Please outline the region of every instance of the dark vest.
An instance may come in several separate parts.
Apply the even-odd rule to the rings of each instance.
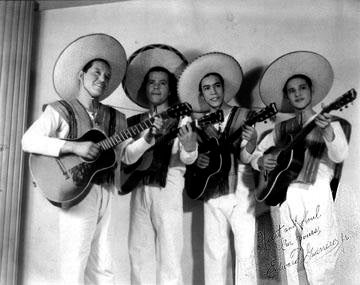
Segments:
[[[126,128],[126,122],[125,115],[111,107],[99,103],[97,112],[93,122],[85,108],[77,99],[66,101],[62,100],[51,103],[50,104],[69,125],[69,132],[67,136],[68,139],[75,139],[80,137],[93,128],[99,129],[109,136]],[[109,183],[114,183],[114,170],[117,166],[116,164],[114,168],[99,172],[93,179],[92,182],[96,184]]]
[[[319,130],[315,127],[307,137],[312,136],[311,142],[305,138],[304,144],[305,156],[304,165],[296,181],[312,184],[315,182],[321,157],[326,149],[326,145]],[[298,123],[298,121],[295,117],[280,123],[275,126],[275,141],[276,145],[282,145],[286,141],[288,134],[296,135],[302,128]],[[331,180],[330,185],[333,197],[335,200],[338,185],[341,177],[343,163],[335,164],[333,180]],[[340,124],[349,143],[351,132],[351,127],[350,123],[340,117],[332,116],[332,121],[338,121]]]
[[[150,167],[146,171],[142,172],[143,175],[141,181],[143,185],[166,187],[166,179],[169,165],[171,157],[171,152],[174,140],[174,139],[163,141],[161,139],[162,136],[178,128],[179,120],[177,119],[170,118],[165,120],[165,125],[161,134],[158,134],[155,138],[155,146],[146,151],[142,156],[152,160]],[[127,122],[129,126],[137,124],[149,118],[149,111],[144,113],[140,114],[130,117]]]
[[[230,189],[229,184],[229,175],[233,175],[229,172],[237,172],[239,163],[241,138],[240,137],[234,141],[230,142],[226,140],[237,130],[242,126],[245,120],[251,116],[252,112],[245,108],[233,107],[223,132],[219,133],[211,124],[202,130],[198,130],[199,134],[199,150],[201,153],[201,144],[206,144],[206,140],[213,137],[217,138],[220,146],[226,146],[221,148],[221,153],[223,161],[223,166],[220,172],[214,175],[211,180],[215,183],[208,183],[204,199],[206,200],[224,195],[236,190],[234,189]]]

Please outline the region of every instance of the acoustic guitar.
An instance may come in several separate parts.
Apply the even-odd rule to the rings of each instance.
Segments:
[[[121,178],[121,194],[127,194],[135,189],[139,182],[146,173],[151,165],[153,157],[153,152],[156,148],[160,148],[178,135],[179,127],[174,130],[169,132],[163,136],[158,139],[153,147],[146,151],[143,155],[135,164],[129,165],[122,165]],[[202,118],[195,120],[190,123],[192,129],[201,128],[207,125],[222,122],[224,119],[223,110],[217,110],[219,111],[203,116]]]
[[[315,117],[305,125],[294,137],[289,134],[286,141],[289,142],[283,147],[270,147],[264,154],[270,153],[276,156],[277,161],[277,165],[271,172],[262,171],[259,176],[259,183],[255,192],[255,197],[257,201],[264,202],[268,205],[273,206],[283,202],[285,200],[288,187],[298,176],[303,166],[305,149],[304,148],[304,139],[311,131],[316,126],[315,121]],[[356,91],[352,89],[343,95],[327,106],[322,109],[318,115],[339,109],[356,99]]]
[[[216,175],[222,171],[226,171],[230,167],[224,164],[223,151],[227,148],[231,147],[231,143],[240,138],[242,131],[244,125],[253,125],[257,122],[263,121],[273,116],[278,112],[275,103],[271,103],[270,105],[260,110],[244,122],[242,126],[229,136],[226,141],[220,144],[217,138],[209,138],[206,142],[199,146],[199,152],[206,153],[209,157],[209,165],[205,168],[199,168],[195,163],[187,167],[185,175],[185,190],[190,199],[199,200],[204,198],[207,192],[207,187],[209,184],[213,185],[217,184]]]
[[[45,197],[54,205],[63,208],[68,208],[77,204],[86,197],[92,185],[92,181],[95,175],[100,172],[114,167],[116,160],[116,155],[113,148],[127,139],[135,136],[152,126],[155,117],[153,117],[108,137],[101,131],[97,129],[91,129],[79,138],[70,141],[78,142],[91,141],[97,144],[101,150],[100,155],[94,160],[86,160],[74,154],[64,154],[59,157],[55,157],[31,153],[29,162],[31,174],[36,184],[41,190]],[[163,118],[174,117],[178,117],[192,114],[192,107],[187,103],[182,103],[173,106],[162,113],[157,115]]]

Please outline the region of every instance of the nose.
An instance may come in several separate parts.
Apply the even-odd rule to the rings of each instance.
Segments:
[[[104,74],[100,74],[98,78],[98,80],[102,83],[106,83],[107,81],[106,75]]]
[[[216,93],[216,88],[213,86],[210,87],[211,94],[216,94],[217,92]]]

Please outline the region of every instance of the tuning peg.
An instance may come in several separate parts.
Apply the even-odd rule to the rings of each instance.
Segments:
[[[340,108],[339,111],[343,111],[343,108]]]
[[[348,105],[345,105],[345,108],[348,108]]]

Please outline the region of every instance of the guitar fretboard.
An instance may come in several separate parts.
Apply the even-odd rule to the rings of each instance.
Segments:
[[[316,117],[317,117],[321,114],[325,113],[329,113],[331,111],[339,109],[355,99],[356,97],[356,92],[354,89],[350,89],[350,90],[336,100],[332,103],[322,109],[309,123],[305,125],[302,129],[293,139],[287,147],[283,150],[284,152],[289,151],[290,151],[300,143],[304,141],[305,138],[311,131],[316,126],[315,121]]]
[[[154,118],[150,118],[150,119],[144,121],[138,124],[128,128],[118,133],[116,133],[112,136],[108,138],[97,143],[101,148],[103,150],[107,150],[114,147],[124,141],[139,134],[143,131],[151,127],[153,122],[154,122]]]

